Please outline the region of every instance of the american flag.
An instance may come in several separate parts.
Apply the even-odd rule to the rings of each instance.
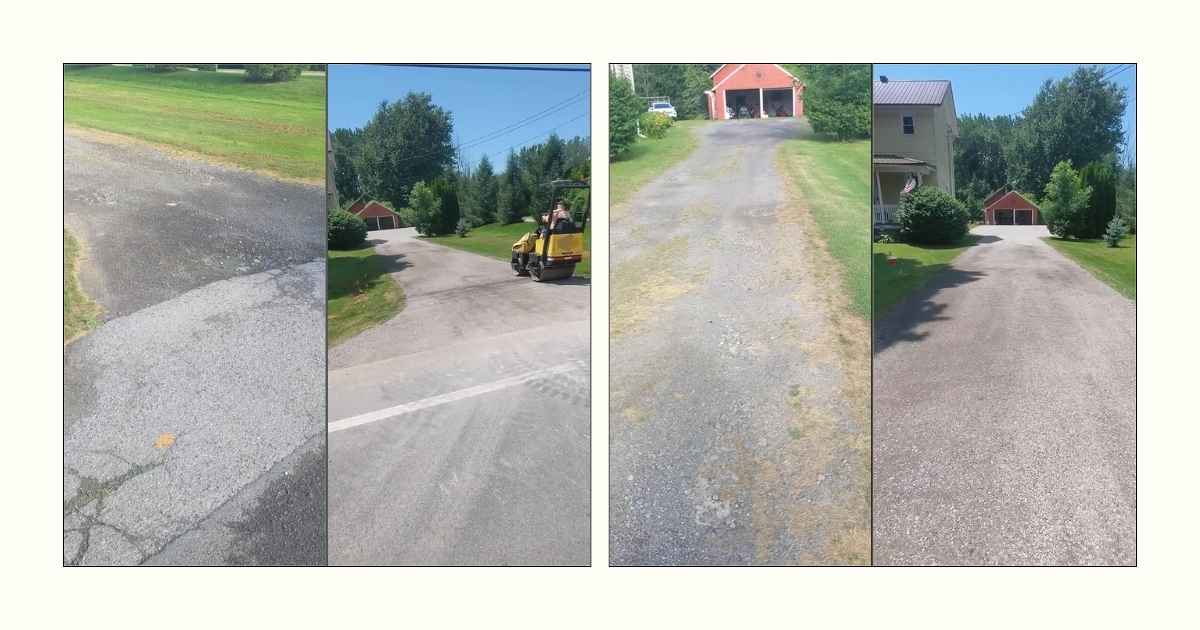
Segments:
[[[902,193],[903,194],[911,193],[917,186],[917,180],[915,176],[909,175],[903,188]]]

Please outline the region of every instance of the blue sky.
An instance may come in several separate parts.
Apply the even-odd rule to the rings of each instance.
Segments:
[[[1062,79],[1082,64],[875,64],[874,76],[884,75],[896,80],[946,79],[951,80],[958,114],[1019,114],[1033,99],[1045,79]],[[1127,109],[1123,120],[1129,156],[1136,158],[1136,138],[1135,117],[1136,95],[1135,87],[1136,67],[1131,67],[1113,76],[1111,80],[1127,89]],[[1118,64],[1094,64],[1114,69]]]
[[[453,113],[455,143],[466,145],[512,126],[581,94],[579,99],[543,117],[502,133],[479,144],[464,149],[464,161],[472,167],[485,153],[499,172],[502,168],[509,149],[544,141],[552,130],[564,138],[590,135],[590,72],[580,72],[453,69],[354,65],[330,65],[328,83],[328,123],[330,129],[362,127],[370,120],[382,100],[398,101],[410,92],[429,92],[435,104]],[[586,64],[537,64],[543,66],[587,68]]]

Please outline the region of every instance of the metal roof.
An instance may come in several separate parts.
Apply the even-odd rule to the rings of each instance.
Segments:
[[[875,154],[872,159],[872,164],[887,165],[920,165],[927,164],[927,162],[917,159],[904,156],[885,154]]]
[[[950,87],[950,82],[945,80],[917,81],[893,81],[883,82],[876,80],[873,84],[873,104],[878,105],[938,105],[942,104]]]

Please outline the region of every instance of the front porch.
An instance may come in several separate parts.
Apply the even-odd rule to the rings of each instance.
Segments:
[[[896,225],[895,214],[905,187],[910,179],[915,180],[915,187],[922,185],[925,179],[936,175],[936,168],[927,162],[901,156],[875,155],[872,160],[873,166],[872,197],[873,225],[884,227]]]

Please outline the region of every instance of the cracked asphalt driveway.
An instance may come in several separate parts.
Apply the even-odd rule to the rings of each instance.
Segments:
[[[324,192],[318,187],[288,183],[183,158],[134,142],[69,129],[65,137],[64,222],[84,243],[83,287],[106,309],[105,321],[90,334],[64,347],[64,565],[150,564],[324,564],[324,469],[311,463],[324,458]]]
[[[972,230],[982,238],[930,282],[877,322],[874,369],[874,554],[877,565],[1129,565],[1135,563],[1135,305],[1041,240],[1047,233],[1043,226],[981,226]]]

